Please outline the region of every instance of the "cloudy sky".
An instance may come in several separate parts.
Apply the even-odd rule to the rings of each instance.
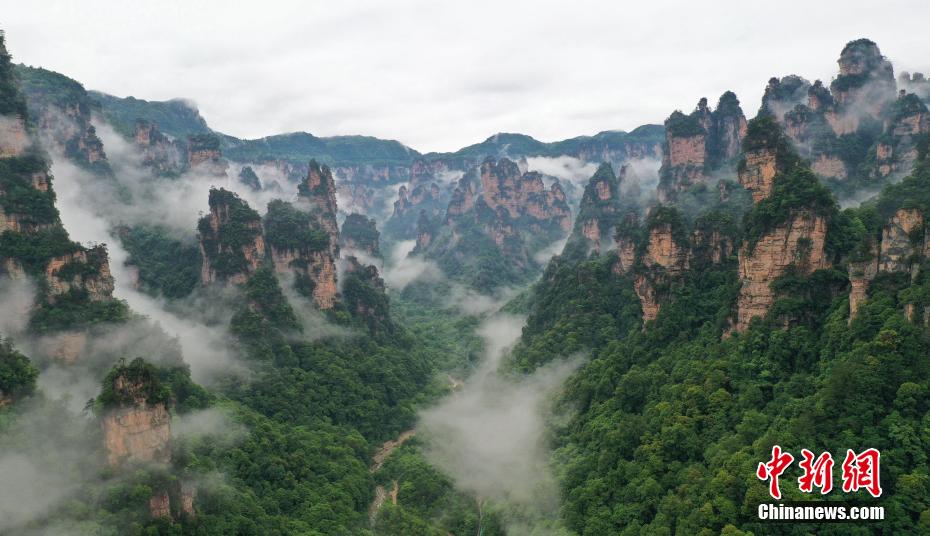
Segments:
[[[791,73],[828,80],[835,74],[837,55],[846,41],[865,36],[874,39],[898,70],[930,70],[930,3],[926,0],[844,1],[652,0],[633,3],[616,0],[527,1],[479,0],[264,1],[251,3],[211,1],[94,1],[72,2],[0,0],[0,21],[15,61],[48,68],[74,77],[90,89],[151,100],[184,97],[195,101],[213,129],[245,138],[301,130],[319,135],[360,134],[396,139],[421,151],[452,150],[481,140],[496,132],[522,132],[547,141],[661,121],[674,109],[690,110],[702,95],[713,101],[727,88],[736,91],[750,116],[756,111],[767,78]]]

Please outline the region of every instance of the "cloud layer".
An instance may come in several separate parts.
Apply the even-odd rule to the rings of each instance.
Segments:
[[[835,3],[792,0],[776,3],[658,1],[634,4],[596,0],[557,3],[526,0],[458,2],[358,0],[339,4],[282,0],[257,9],[236,8],[218,0],[141,4],[94,0],[86,2],[14,2],[4,7],[4,22],[14,59],[66,73],[92,88],[118,95],[160,100],[183,96],[196,101],[213,128],[244,138],[303,129],[318,135],[363,134],[396,139],[421,151],[458,149],[497,132],[525,132],[546,141],[661,121],[675,108],[691,109],[702,95],[713,100],[727,89],[735,90],[749,112],[757,110],[767,78],[793,73],[827,80],[836,73],[836,58],[846,41],[865,36],[877,41],[899,70],[927,70],[925,21],[930,19],[930,4],[922,0],[898,0],[880,5],[862,0]]]

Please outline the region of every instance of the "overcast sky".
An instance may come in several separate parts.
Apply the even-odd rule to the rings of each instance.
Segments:
[[[673,109],[691,110],[702,95],[713,101],[726,89],[735,90],[749,116],[755,114],[768,77],[796,73],[810,79],[833,77],[840,48],[849,40],[866,36],[876,41],[898,70],[930,70],[930,0],[762,1],[563,1],[407,0],[283,2],[267,0],[238,8],[239,2],[201,1],[84,1],[0,0],[0,21],[15,61],[60,71],[99,91],[151,100],[183,97],[194,100],[213,129],[243,138],[300,130],[318,135],[363,134],[395,139],[421,151],[452,150],[484,139],[495,132],[522,132],[547,141],[662,121]]]

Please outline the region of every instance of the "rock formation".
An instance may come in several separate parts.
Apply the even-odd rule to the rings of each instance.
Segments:
[[[334,306],[337,293],[336,246],[331,245],[332,235],[317,216],[289,203],[279,200],[275,200],[269,203],[267,213],[264,219],[265,238],[275,272],[279,274],[294,274],[296,278],[295,285],[302,293],[313,298],[319,309],[329,309]]]
[[[310,160],[307,177],[298,186],[298,200],[309,204],[311,212],[321,226],[329,234],[330,246],[334,255],[338,252],[339,237],[337,213],[336,188],[332,173],[328,166],[320,164],[314,160]]]
[[[375,220],[368,218],[361,214],[353,213],[348,215],[343,223],[340,234],[341,241],[340,246],[342,250],[351,250],[360,251],[375,257],[380,256],[379,242],[380,240],[380,234],[377,229]]]
[[[712,172],[733,161],[738,154],[741,143],[746,134],[747,122],[734,93],[728,91],[720,97],[716,110],[712,111],[708,108],[706,99],[702,98],[693,112],[688,116],[676,110],[665,122],[666,138],[658,193],[659,201],[663,203],[673,201],[678,194],[696,184],[707,182]]]
[[[899,209],[883,227],[878,268],[880,272],[911,272],[911,257],[921,249],[915,246],[916,240],[912,237],[912,233],[919,233],[919,239],[923,239],[924,220],[923,215],[918,209]]]
[[[878,272],[879,265],[878,264],[879,258],[877,249],[873,244],[869,246],[868,258],[858,261],[850,261],[848,267],[848,275],[850,283],[849,304],[850,309],[849,314],[849,320],[850,324],[854,320],[861,305],[867,299],[870,282],[874,279]]]
[[[774,302],[775,295],[771,287],[772,282],[786,273],[789,267],[794,267],[802,274],[809,274],[816,270],[829,267],[830,263],[824,252],[827,223],[825,217],[810,210],[797,210],[792,213],[788,220],[762,235],[755,244],[744,244],[739,253],[739,273],[741,285],[737,306],[738,310],[735,330],[744,331],[754,317],[763,317]]]
[[[53,303],[61,296],[71,292],[83,292],[90,301],[106,301],[111,299],[114,288],[114,280],[110,272],[106,248],[102,246],[97,246],[91,249],[81,249],[65,255],[51,258],[45,268],[45,279],[47,287],[46,299],[49,303]]]
[[[170,459],[170,417],[165,401],[159,395],[156,378],[138,360],[129,366],[120,367],[106,379],[111,383],[105,387],[105,412],[102,416],[101,421],[108,463],[112,467],[118,467],[128,462],[145,462],[168,463]]]
[[[371,333],[391,333],[396,328],[390,318],[389,307],[389,301],[385,293],[385,285],[383,280],[379,275],[377,267],[363,264],[354,256],[348,256],[345,260],[342,295],[344,305],[355,317],[363,321]]]
[[[228,164],[222,157],[220,150],[220,140],[215,134],[197,134],[189,137],[187,141],[187,168],[192,170],[219,177],[225,176]]]
[[[160,132],[156,124],[142,119],[135,121],[133,143],[141,152],[143,165],[152,169],[155,174],[162,175],[175,175],[182,172],[186,163],[186,158],[182,155],[186,147],[181,147],[176,143]]]
[[[781,129],[771,116],[761,115],[750,123],[743,145],[744,153],[739,162],[737,169],[740,183],[752,193],[753,201],[757,203],[771,195],[775,177],[797,164],[798,159]]]
[[[557,180],[548,186],[540,173],[522,171],[518,163],[506,158],[485,160],[481,165],[466,172],[453,191],[443,219],[432,218],[427,211],[421,210],[417,223],[417,246],[413,252],[438,260],[441,267],[449,273],[472,275],[490,288],[488,281],[506,279],[511,282],[522,281],[537,265],[531,254],[546,244],[562,239],[570,229],[570,211],[565,194]],[[494,259],[506,259],[501,264]]]
[[[627,168],[622,168],[620,179],[615,175],[610,164],[602,164],[586,185],[580,204],[572,235],[566,247],[566,252],[572,252],[585,256],[590,252],[597,254],[608,249],[612,240],[614,227],[621,216],[620,186]]]
[[[199,240],[202,257],[201,283],[207,285],[217,282],[227,282],[233,284],[242,284],[260,267],[265,255],[265,245],[260,216],[243,200],[234,193],[223,189],[211,189],[209,199],[210,212],[198,222]]]

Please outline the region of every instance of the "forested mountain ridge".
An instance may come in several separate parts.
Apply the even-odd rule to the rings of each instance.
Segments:
[[[688,173],[661,175],[674,194],[639,214],[633,209],[615,223],[612,248],[568,252],[553,260],[532,293],[528,322],[510,363],[513,368],[530,371],[555,358],[585,351],[592,358],[565,386],[560,403],[577,411],[570,421],[555,427],[553,460],[561,477],[563,520],[578,534],[698,533],[703,534],[825,534],[922,533],[930,530],[926,454],[930,449],[922,433],[930,414],[924,394],[930,386],[930,304],[926,292],[930,262],[930,234],[925,223],[930,183],[930,128],[922,123],[923,106],[913,93],[896,93],[889,65],[869,40],[849,42],[841,55],[832,108],[818,105],[828,93],[822,84],[796,84],[812,103],[791,107],[800,116],[813,109],[847,118],[849,131],[821,135],[859,145],[838,157],[849,174],[843,179],[823,173],[825,154],[802,144],[789,115],[775,106],[776,78],[769,85],[764,106],[740,136],[740,152],[712,180],[704,163],[694,164]],[[770,501],[766,484],[756,477],[755,465],[768,459],[774,443],[791,452],[806,449],[839,453],[875,448],[881,452],[881,500],[838,491],[820,499],[783,484],[788,500],[855,500],[886,507],[886,521],[849,526],[760,523],[756,514],[758,503]],[[700,124],[704,102],[690,117],[676,112],[669,121],[692,121],[689,128],[665,125],[669,142],[698,147],[710,130]],[[857,207],[841,210],[833,192],[844,195],[879,186],[881,193]],[[879,153],[898,160],[903,179],[888,181]],[[616,180],[608,168],[592,177],[592,185]],[[737,181],[752,198],[733,199]],[[871,118],[879,118],[874,135],[863,132]],[[793,481],[801,472],[793,467],[782,476]],[[886,142],[899,149],[897,153],[882,150]]]
[[[241,141],[213,131],[188,102],[151,103],[87,92],[79,83],[44,69],[12,65],[0,34],[0,413],[0,463],[7,485],[35,504],[0,510],[0,534],[127,534],[498,535],[916,533],[930,531],[930,472],[927,467],[930,377],[930,143],[927,81],[919,74],[898,77],[871,40],[850,41],[840,54],[838,75],[830,85],[790,76],[769,80],[761,108],[751,120],[732,91],[654,126],[548,143],[505,132],[457,152],[422,155],[396,142],[364,137],[320,138],[304,133]],[[777,444],[792,452],[881,449],[883,496],[878,500],[837,490],[824,498],[884,505],[886,522],[854,525],[761,524],[755,506],[770,499],[755,470]],[[563,156],[582,164],[584,183],[532,169],[532,160],[557,161]],[[782,478],[788,500],[821,500],[796,490],[796,464]],[[394,204],[390,218],[371,208]]]
[[[263,216],[236,193],[198,181],[230,181],[226,174],[196,165],[171,175],[145,164],[145,146],[115,144],[109,158],[91,123],[93,108],[82,104],[84,89],[55,78],[68,92],[32,93],[29,107],[20,87],[60,87],[17,75],[0,35],[0,215],[0,294],[4,303],[0,357],[0,441],[6,482],[37,501],[28,508],[3,504],[2,533],[196,534],[369,534],[367,511],[374,487],[368,468],[374,445],[412,426],[414,401],[443,390],[430,384],[435,367],[466,361],[468,351],[448,341],[468,339],[468,333],[424,336],[397,325],[377,268],[351,257],[341,260],[335,186],[329,167],[311,161],[294,203],[272,198]],[[179,235],[166,213],[178,202],[171,190],[208,192],[199,202],[210,209],[199,221],[182,211],[173,215],[190,227]],[[111,243],[90,248],[70,240],[59,216],[59,207],[82,232]],[[154,223],[131,216],[149,206],[165,211]],[[67,195],[57,197],[48,165],[53,162]],[[190,266],[194,280],[180,284],[178,272]],[[192,381],[191,368],[209,388]],[[189,236],[195,236],[193,256],[189,254]],[[111,267],[108,249],[118,255]]]

